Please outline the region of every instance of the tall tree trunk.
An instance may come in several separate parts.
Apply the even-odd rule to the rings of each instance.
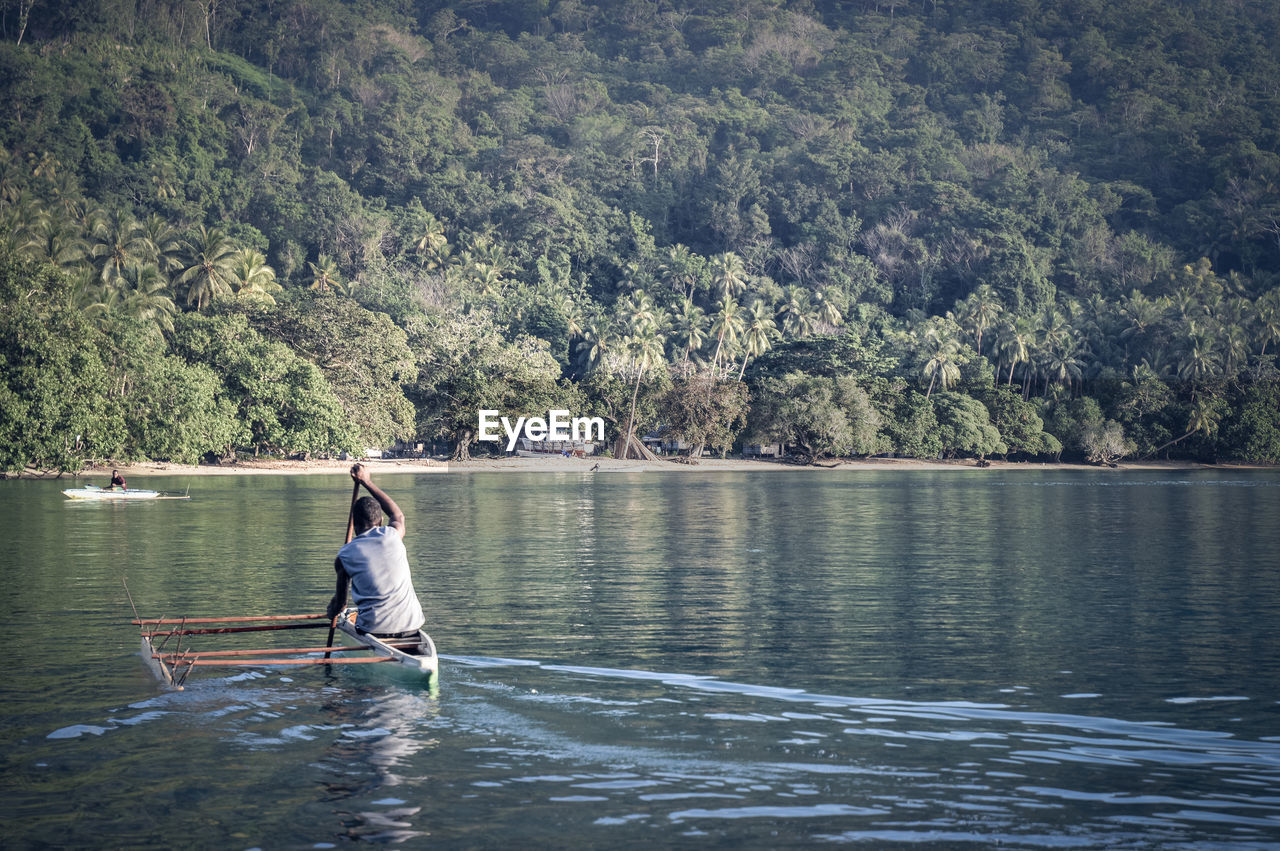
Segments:
[[[713,359],[711,374],[712,381],[714,381],[716,376],[716,368],[719,361],[719,357],[725,332],[723,328],[718,337],[716,350]]]
[[[1181,441],[1194,434],[1199,429],[1192,429],[1181,436],[1172,440],[1171,440],[1149,452],[1144,458],[1149,458],[1155,455],[1164,449]]]
[[[460,433],[458,437],[453,455],[452,460],[460,462],[470,461],[469,446],[472,440],[473,434],[472,430],[468,429],[464,429]]]
[[[19,28],[16,45],[20,46],[24,36],[28,23],[30,12],[35,3],[35,0],[20,0],[19,7]]]
[[[624,440],[621,457],[626,457],[630,453],[633,441],[634,421],[634,417],[638,399],[638,390],[643,372],[643,367],[637,373],[627,426],[624,435]]]

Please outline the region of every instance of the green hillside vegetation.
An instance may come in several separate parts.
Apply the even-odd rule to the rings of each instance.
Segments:
[[[479,408],[536,416],[554,407],[605,417],[616,452],[640,451],[627,437],[659,429],[701,451],[783,441],[803,458],[894,453],[907,456],[1060,458],[1103,463],[1143,457],[1280,462],[1280,7],[1263,1],[997,1],[553,0],[18,0],[0,8],[0,469],[76,470],[89,461],[329,454],[415,441],[449,441],[457,458],[494,446],[475,442]]]

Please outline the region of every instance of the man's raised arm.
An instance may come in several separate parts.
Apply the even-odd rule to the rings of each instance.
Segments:
[[[368,469],[359,463],[351,468],[351,475],[354,480],[360,483],[379,504],[387,519],[388,524],[397,530],[403,540],[406,532],[405,516],[393,499],[373,483]]]

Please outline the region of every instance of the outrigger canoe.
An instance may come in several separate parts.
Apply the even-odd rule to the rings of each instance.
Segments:
[[[234,667],[264,667],[392,662],[410,668],[426,677],[431,686],[438,671],[438,658],[434,644],[425,631],[420,630],[417,639],[381,639],[357,632],[354,625],[356,611],[348,608],[338,617],[336,630],[354,639],[357,643],[322,646],[198,650],[184,644],[190,636],[222,635],[331,627],[331,620],[322,614],[286,615],[250,617],[133,619],[133,623],[141,628],[141,649],[144,659],[161,680],[174,688],[181,689],[193,668],[211,666]],[[361,652],[373,652],[371,656],[352,655]]]
[[[167,494],[159,491],[140,489],[112,489],[88,485],[81,488],[65,489],[61,492],[70,499],[83,500],[144,500],[167,499],[189,499],[189,495],[181,494]]]

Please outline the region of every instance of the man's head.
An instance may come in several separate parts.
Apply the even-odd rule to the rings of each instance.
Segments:
[[[358,535],[382,524],[383,517],[381,508],[376,500],[368,496],[364,496],[356,501],[353,508],[353,519],[354,533]]]

